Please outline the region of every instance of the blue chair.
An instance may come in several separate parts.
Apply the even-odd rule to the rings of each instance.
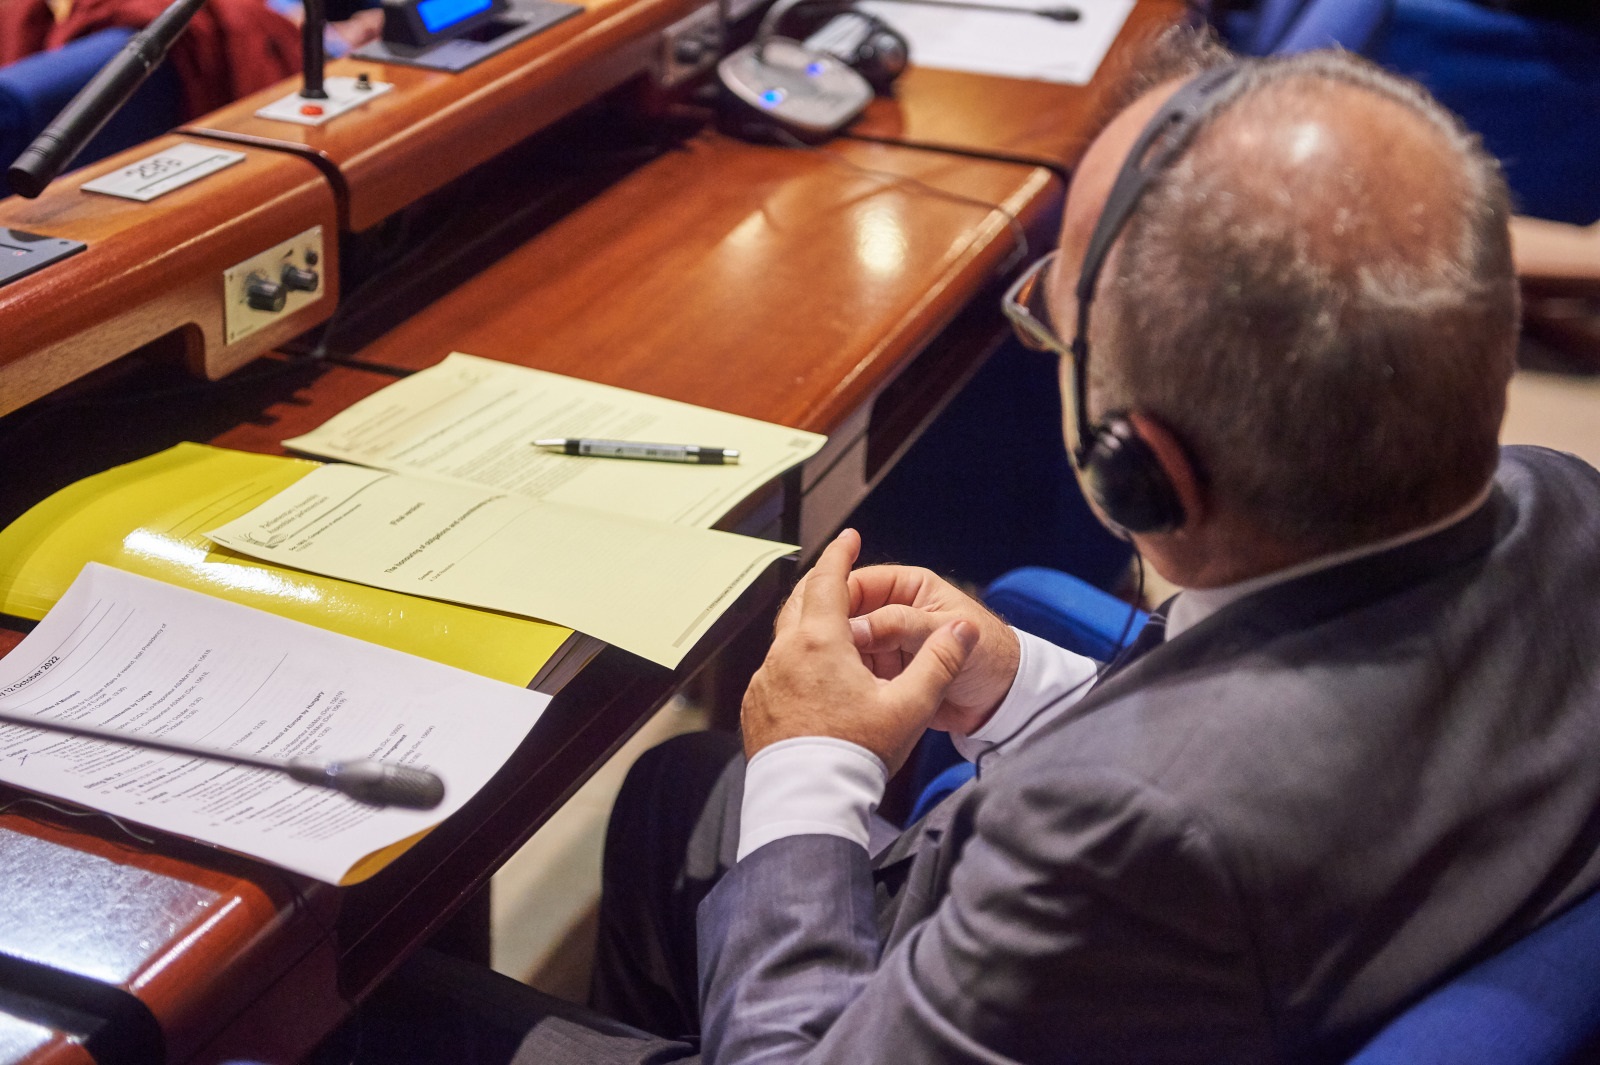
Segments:
[[[1262,0],[1250,9],[1228,11],[1215,20],[1219,31],[1232,48],[1245,55],[1283,54],[1339,46],[1353,52],[1367,53],[1377,40],[1395,0]]]
[[[1393,16],[1371,56],[1386,67],[1421,82],[1482,137],[1486,148],[1503,162],[1519,213],[1582,225],[1600,219],[1600,135],[1595,130],[1600,111],[1600,26],[1561,19],[1539,18],[1491,9],[1468,0],[1396,0]]]
[[[57,49],[28,56],[0,69],[0,164],[7,167],[105,63],[120,50],[134,32],[124,28],[109,28],[73,41]],[[181,101],[178,77],[169,62],[161,64],[150,76],[124,107],[114,115],[78,156],[74,165],[84,165],[167,132],[179,123]]]
[[[1347,1065],[1560,1065],[1594,1061],[1600,1050],[1600,895],[1593,895],[1496,955],[1467,970],[1418,1002],[1389,1024],[1353,1058]]]

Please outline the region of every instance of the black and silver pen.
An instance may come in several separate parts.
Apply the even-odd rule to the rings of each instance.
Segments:
[[[536,439],[534,446],[570,455],[647,460],[696,464],[737,464],[740,453],[735,449],[697,445],[657,443],[581,438]]]

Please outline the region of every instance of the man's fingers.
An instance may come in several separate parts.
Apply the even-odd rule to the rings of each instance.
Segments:
[[[896,565],[879,565],[865,567],[852,572],[849,578],[851,597],[851,615],[863,614],[893,603],[914,604],[920,597],[927,571],[916,568]]]
[[[902,605],[890,605],[850,620],[852,639],[858,650],[865,652],[896,650],[915,652],[934,631],[949,621],[949,617]]]
[[[971,622],[961,620],[939,627],[925,642],[900,675],[892,683],[915,702],[932,708],[936,707],[978,643],[980,632]]]
[[[801,619],[827,621],[836,617],[843,620],[848,618],[850,597],[847,581],[860,549],[860,536],[851,528],[841,532],[823,551],[792,598],[798,599]]]

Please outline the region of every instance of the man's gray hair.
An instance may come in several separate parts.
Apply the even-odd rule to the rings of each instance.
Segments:
[[[1509,199],[1499,167],[1458,120],[1418,87],[1342,52],[1322,52],[1254,62],[1193,144],[1144,197],[1100,285],[1096,338],[1105,357],[1090,360],[1095,413],[1133,408],[1159,420],[1185,445],[1213,499],[1284,543],[1330,550],[1366,542],[1435,520],[1468,503],[1492,475],[1517,336],[1518,303],[1508,235]],[[1241,153],[1252,132],[1311,129],[1363,92],[1383,101],[1438,173],[1404,174],[1358,161],[1288,175]],[[1375,204],[1397,184],[1428,190],[1403,204],[1410,232],[1374,232]]]

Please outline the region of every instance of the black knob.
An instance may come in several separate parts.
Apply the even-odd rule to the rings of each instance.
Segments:
[[[705,59],[709,51],[709,47],[707,42],[699,38],[686,36],[676,41],[673,50],[673,58],[679,64],[685,66],[696,66]]]
[[[294,291],[312,292],[316,291],[319,285],[319,276],[316,271],[297,268],[291,264],[285,264],[282,268],[280,277],[283,285]]]
[[[246,302],[251,308],[261,311],[274,313],[284,310],[287,298],[287,291],[284,286],[257,274],[253,274],[247,279],[246,292]]]

